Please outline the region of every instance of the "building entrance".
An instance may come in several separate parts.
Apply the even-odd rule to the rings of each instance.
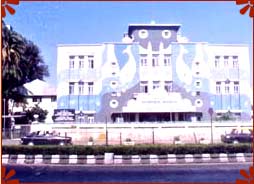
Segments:
[[[111,117],[112,121],[115,122],[163,122],[182,121],[196,121],[194,120],[200,121],[202,117],[202,113],[200,112],[173,112],[161,113],[153,112],[155,113],[148,112],[150,113],[113,113]]]

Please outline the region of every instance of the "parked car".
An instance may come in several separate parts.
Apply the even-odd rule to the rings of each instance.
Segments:
[[[233,130],[229,133],[224,135],[221,135],[221,141],[225,143],[235,143],[233,144],[240,143],[251,143],[253,140],[253,130],[248,128],[246,129],[239,129],[241,130],[235,129],[231,129]]]
[[[37,132],[33,132],[26,136],[21,138],[21,144],[26,145],[67,145],[72,144],[72,138],[70,137],[65,136],[61,136],[58,134],[54,132],[50,133],[47,131],[48,132],[42,131],[35,131]]]

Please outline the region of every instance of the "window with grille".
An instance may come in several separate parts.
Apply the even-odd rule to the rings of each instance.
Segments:
[[[220,56],[215,56],[215,68],[219,68],[220,66]]]
[[[74,62],[75,56],[69,56],[69,68],[72,69],[74,68]]]
[[[158,55],[153,55],[152,60],[152,66],[154,67],[159,66]]]
[[[168,55],[164,55],[164,66],[170,66],[171,64],[171,62],[170,55],[166,54]]]
[[[238,61],[238,56],[233,56],[233,68],[238,68],[239,64]]]
[[[172,90],[172,81],[165,81],[164,88],[167,92],[171,92]]]
[[[221,82],[216,82],[216,94],[221,94]]]
[[[160,82],[158,81],[153,81],[153,89],[156,89],[160,87]]]
[[[141,66],[147,66],[147,55],[140,55],[140,62]]]
[[[88,67],[92,69],[94,68],[94,56],[90,55],[89,57],[88,55]]]
[[[88,82],[88,94],[91,95],[93,94],[93,89],[94,83],[92,82]]]
[[[79,81],[78,85],[79,83],[79,94],[84,94],[84,82],[83,81]]]
[[[239,93],[239,83],[240,82],[236,81],[234,83],[234,93],[237,94]]]
[[[84,68],[84,56],[79,56],[79,68]]]
[[[225,82],[225,94],[229,94],[230,92],[230,82],[231,81],[227,80]]]
[[[70,82],[69,85],[69,94],[74,94],[74,82]]]
[[[148,81],[141,81],[140,84],[140,92],[143,93],[148,93]]]
[[[224,67],[228,67],[228,62],[229,56],[224,56]]]

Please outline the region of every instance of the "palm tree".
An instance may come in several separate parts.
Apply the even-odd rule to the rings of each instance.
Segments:
[[[2,93],[4,98],[15,98],[20,95],[27,95],[26,90],[23,86],[23,84],[30,82],[36,79],[42,79],[44,77],[49,75],[47,66],[44,62],[40,54],[39,48],[32,42],[27,40],[19,34],[14,31],[6,26],[4,22],[2,22]]]
[[[20,79],[22,75],[22,72],[19,67],[19,63],[21,59],[21,57],[24,52],[25,48],[25,44],[24,39],[22,36],[15,32],[10,29],[3,23],[2,26],[3,27],[2,34],[2,61],[3,77],[7,79],[12,78],[12,77]]]

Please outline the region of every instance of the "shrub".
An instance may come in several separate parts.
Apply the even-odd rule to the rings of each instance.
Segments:
[[[209,153],[213,154],[218,153],[252,153],[252,148],[251,144],[236,144],[238,145],[230,144],[210,144],[206,145],[196,144],[174,145],[147,145],[143,144],[143,145],[128,146],[116,145],[102,146],[98,145],[92,146],[94,147],[81,145],[63,146],[47,146],[49,145],[37,146],[14,145],[10,146],[4,145],[2,147],[2,154],[20,154],[33,155],[37,154],[48,155],[54,154],[67,155],[71,154],[84,155],[102,155],[106,152],[111,152],[117,155],[145,155],[154,154],[158,155],[175,154],[196,154]]]
[[[91,142],[93,142],[93,137],[89,137],[88,141]]]
[[[126,141],[127,142],[131,142],[132,140],[130,138],[126,138],[125,142]]]

